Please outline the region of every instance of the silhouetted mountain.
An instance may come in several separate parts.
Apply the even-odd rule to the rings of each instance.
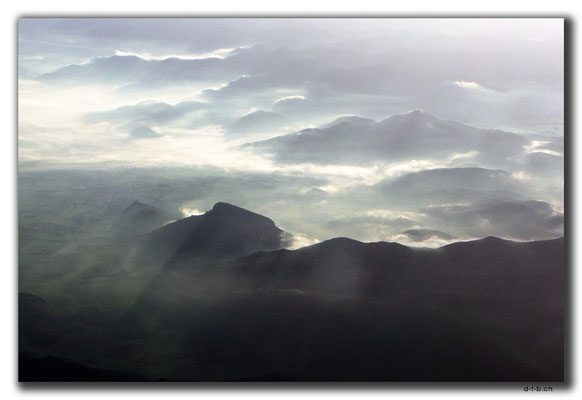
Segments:
[[[511,273],[521,277],[519,282],[512,281],[514,295],[521,285],[529,289],[527,282],[538,281],[542,275],[547,277],[546,283],[538,282],[543,286],[562,281],[560,277],[551,276],[562,266],[559,262],[554,263],[547,256],[543,256],[544,264],[535,258],[546,252],[560,261],[563,256],[563,239],[546,241],[521,243],[490,237],[481,240],[455,243],[435,250],[414,249],[395,243],[364,243],[345,238],[332,239],[315,245],[292,251],[286,250],[255,254],[238,260],[229,267],[236,277],[246,276],[258,282],[268,282],[267,287],[273,288],[283,284],[282,288],[297,289],[319,292],[331,291],[344,296],[354,295],[361,296],[379,295],[393,297],[397,292],[407,296],[419,290],[423,293],[428,289],[422,286],[432,286],[446,275],[454,276],[455,292],[465,291],[474,284],[477,291],[489,280],[496,285],[502,282],[501,277]],[[471,281],[472,274],[477,271],[483,275],[483,280],[477,282]],[[442,281],[438,290],[444,290]],[[283,276],[291,280],[286,283]],[[255,281],[250,286],[257,286]]]
[[[410,159],[412,157],[447,157],[456,154],[463,154],[475,151],[475,156],[485,165],[497,164],[504,165],[508,156],[514,156],[523,152],[523,146],[529,142],[524,136],[498,130],[479,129],[458,123],[441,120],[423,111],[417,110],[406,114],[395,115],[376,123],[364,123],[360,120],[349,119],[323,128],[307,129],[300,132],[281,136],[263,141],[251,143],[244,146],[261,151],[273,152],[278,160],[286,162],[304,162],[323,163],[340,162],[369,164],[379,160],[397,161]]]
[[[204,214],[199,223],[177,250],[177,256],[195,257],[200,256],[215,258],[236,257],[260,251],[265,251],[277,249],[283,247],[285,243],[284,231],[276,227],[272,220],[244,209],[225,203],[216,203],[211,211]]]
[[[80,307],[98,303],[110,313],[121,311],[136,299],[164,267],[174,268],[191,263],[203,263],[247,255],[255,252],[272,250],[284,247],[291,238],[289,234],[276,227],[272,220],[246,210],[224,203],[216,203],[213,209],[202,215],[196,215],[163,225],[169,218],[165,213],[154,207],[139,202],[135,202],[122,212],[116,225],[118,231],[111,243],[96,246],[83,250],[95,255],[87,259],[82,259],[83,263],[67,282],[68,287],[79,291],[78,295],[84,302],[78,301]],[[161,225],[161,227],[146,233],[138,233]]]
[[[153,246],[156,252],[161,251],[168,254],[172,254],[185,243],[187,239],[197,228],[204,215],[192,215],[192,216],[173,222],[151,232],[143,237],[144,242],[151,248]]]
[[[196,259],[200,260],[239,257],[261,251],[275,250],[285,246],[290,238],[288,234],[275,226],[274,222],[270,219],[244,209],[225,203],[219,202],[214,205],[213,209],[200,216],[193,216],[167,225],[150,233],[145,238],[148,247],[159,255],[171,256],[170,264],[175,265],[183,263],[187,260]]]
[[[559,381],[564,379],[563,317],[564,297],[564,239],[521,243],[492,237],[447,245],[438,249],[410,248],[393,242],[364,243],[347,238],[336,238],[296,250],[283,249],[285,235],[270,219],[227,203],[218,203],[207,213],[171,223],[144,235],[134,237],[136,259],[111,264],[120,266],[131,263],[131,273],[113,275],[104,288],[104,276],[96,275],[95,281],[80,281],[84,297],[92,290],[100,296],[65,317],[56,315],[54,306],[35,296],[21,295],[20,349],[101,366],[107,371],[98,371],[60,360],[25,360],[26,379],[133,380],[148,379],[111,371],[134,371],[143,377],[196,381],[284,380],[313,381]],[[124,311],[107,314],[96,312],[93,303],[125,303]],[[72,307],[80,298],[65,302],[60,298],[59,307]],[[55,372],[39,373],[43,365]]]
[[[561,381],[563,377],[563,291],[564,239],[523,243],[489,237],[481,240],[457,243],[437,249],[414,249],[394,243],[364,243],[346,238],[338,238],[300,249],[263,252],[228,261],[204,263],[190,261],[191,268],[165,269],[120,323],[121,329],[155,319],[161,342],[181,337],[181,358],[167,379],[188,379],[182,370],[192,363],[199,365],[194,380],[236,380],[251,376],[267,376],[272,370],[300,381],[468,381]],[[131,330],[138,337],[144,333]]]

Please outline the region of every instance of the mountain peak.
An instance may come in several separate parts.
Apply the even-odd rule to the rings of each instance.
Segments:
[[[218,210],[234,210],[246,212],[252,212],[241,207],[225,202],[219,201],[214,204],[211,211]]]
[[[425,110],[421,109],[416,109],[411,111],[407,114],[414,115],[430,115]]]
[[[238,215],[248,217],[252,217],[257,219],[268,220],[274,225],[274,222],[270,219],[264,216],[234,205],[224,202],[216,202],[211,210],[205,214],[223,215],[228,216]]]
[[[269,218],[262,215],[234,205],[224,202],[217,202],[210,211],[203,215],[211,220],[224,219],[228,225],[240,224],[248,226],[260,226],[264,228],[276,228],[274,221]]]
[[[231,209],[245,210],[241,208],[225,202],[218,202],[216,203],[215,203],[212,209],[212,210]]]
[[[389,127],[401,129],[409,129],[416,130],[420,129],[425,130],[427,129],[432,130],[436,128],[445,128],[451,123],[441,119],[421,109],[417,109],[401,114],[395,114],[379,122],[378,125],[384,128]]]
[[[261,115],[278,115],[278,114],[268,111],[262,110],[258,109],[260,110],[255,110],[244,115],[243,118],[244,116]]]
[[[386,119],[418,120],[419,119],[440,121],[440,119],[422,109],[418,109],[407,112],[408,113],[396,114]]]
[[[376,123],[376,121],[372,119],[357,116],[353,115],[347,116],[341,116],[337,118],[333,121],[327,124],[320,126],[321,129],[330,128],[339,125],[343,123],[348,123],[352,125],[359,126],[365,126],[370,125]]]
[[[284,247],[284,231],[278,228],[272,220],[264,216],[224,202],[217,202],[212,209],[196,219],[195,223],[181,241],[182,242],[177,254],[182,260],[187,260],[192,257],[223,258],[236,257],[251,254],[255,252],[275,250]]]

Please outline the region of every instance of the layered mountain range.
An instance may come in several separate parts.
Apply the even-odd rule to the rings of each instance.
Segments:
[[[81,280],[69,279],[68,286],[83,288],[66,301],[83,304],[73,316],[65,311],[62,298],[57,302],[22,293],[21,298],[20,334],[24,379],[43,380],[34,366],[48,363],[44,356],[64,371],[61,377],[50,376],[51,380],[75,380],[69,367],[60,366],[81,363],[87,380],[110,380],[115,370],[119,380],[148,379],[222,381],[227,380],[380,381],[561,381],[563,375],[564,239],[520,243],[489,237],[477,241],[459,242],[436,249],[411,248],[393,242],[365,243],[346,238],[337,238],[295,250],[284,249],[290,237],[266,217],[226,203],[217,203],[210,212],[182,219],[145,233],[129,234],[109,245],[121,256],[112,259],[110,268],[94,269]],[[130,287],[135,296],[115,308],[115,313],[104,313],[99,304]],[[129,213],[150,223],[154,210],[135,202],[119,219],[126,220]],[[116,281],[104,291],[102,282],[110,276]],[[432,232],[407,232],[411,234],[443,234]],[[119,274],[120,265],[125,265],[126,274]],[[85,326],[81,334],[74,326]]]
[[[273,153],[278,161],[292,163],[309,162],[319,164],[337,163],[360,164],[371,164],[375,162],[389,160],[393,162],[405,160],[429,158],[442,159],[468,158],[478,165],[488,168],[514,168],[521,163],[521,168],[528,168],[528,161],[532,156],[525,148],[532,142],[528,136],[492,129],[481,129],[455,122],[442,120],[422,110],[416,110],[405,114],[397,114],[378,122],[360,117],[343,117],[319,128],[308,129],[258,142],[250,143],[244,146],[260,152]],[[550,164],[560,165],[564,162],[559,155],[544,153]],[[543,137],[544,145],[560,146],[560,138]]]
[[[18,25],[18,220],[20,380],[323,381],[559,381],[564,379],[565,260],[564,145],[564,19],[441,19],[111,18],[20,18]]]

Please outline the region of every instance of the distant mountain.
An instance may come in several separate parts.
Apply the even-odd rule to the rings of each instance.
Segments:
[[[144,101],[133,105],[128,105],[109,110],[91,113],[86,115],[84,120],[89,123],[93,123],[106,122],[120,124],[137,123],[156,125],[166,124],[181,118],[190,113],[207,107],[205,103],[194,101],[183,101],[174,105],[162,102]]]
[[[68,65],[52,72],[41,75],[40,79],[46,82],[64,84],[134,84],[141,88],[150,88],[160,83],[179,84],[187,82],[230,82],[229,87],[235,89],[251,85],[249,89],[254,90],[252,82],[275,81],[279,84],[295,84],[320,77],[325,64],[318,62],[316,58],[306,57],[288,48],[261,48],[261,46],[253,46],[247,49],[240,49],[226,57],[211,57],[195,59],[187,59],[171,57],[159,60],[146,59],[133,55],[121,55],[93,58],[88,63]]]
[[[417,172],[408,173],[385,185],[387,191],[409,192],[418,194],[421,193],[431,193],[439,189],[452,188],[460,188],[477,190],[482,191],[505,191],[509,192],[512,189],[518,191],[523,191],[524,184],[517,179],[513,177],[511,173],[501,170],[496,170],[474,167],[465,167],[461,168],[447,168],[427,169]]]
[[[338,125],[342,123],[348,123],[355,126],[363,126],[370,125],[376,123],[376,121],[371,119],[354,116],[343,116],[338,118],[332,122],[321,126],[320,128],[330,128]]]
[[[529,173],[542,175],[543,176],[558,176],[563,179],[565,165],[565,161],[563,156],[541,152],[535,152],[527,155],[525,160],[526,166],[525,170]]]
[[[117,237],[126,237],[145,233],[151,231],[160,227],[171,221],[174,218],[159,208],[137,201],[135,201],[121,212],[113,228]]]
[[[395,115],[379,122],[375,122],[353,117],[320,128],[308,129],[299,132],[245,145],[246,147],[275,154],[276,159],[283,162],[348,163],[368,164],[380,160],[398,161],[418,157],[437,158],[469,153],[473,151],[477,152],[474,156],[484,165],[505,165],[507,157],[513,157],[524,152],[524,146],[530,141],[523,136],[498,130],[475,128],[455,122],[445,121],[423,111],[418,110],[405,114]]]
[[[145,139],[158,138],[163,136],[149,127],[145,126],[139,126],[130,131],[128,138],[143,139]]]
[[[233,122],[229,127],[230,131],[235,132],[246,133],[263,132],[279,128],[287,119],[282,115],[262,110],[257,110],[241,117]]]
[[[446,204],[466,202],[476,202],[488,200],[521,200],[530,188],[524,183],[507,171],[472,167],[465,167],[461,168],[446,168],[426,169],[421,171],[408,173],[392,180],[381,181],[373,188],[388,198],[410,204]]]
[[[135,56],[117,56],[94,58],[89,63],[80,65],[70,65],[42,75],[41,80],[49,82],[56,82],[68,84],[72,82],[93,83],[117,83],[140,82],[173,81],[177,82],[221,79],[227,76],[234,78],[238,75],[230,70],[220,58],[212,58],[189,60],[174,58],[170,58],[162,60],[148,60]]]

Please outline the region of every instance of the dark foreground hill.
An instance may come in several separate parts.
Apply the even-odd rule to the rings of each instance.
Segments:
[[[564,380],[564,239],[522,243],[490,237],[470,242],[459,242],[437,249],[414,249],[394,243],[364,243],[341,237],[296,250],[283,250],[282,233],[270,219],[220,202],[210,212],[178,221],[138,238],[144,253],[160,264],[154,278],[144,285],[136,301],[118,319],[102,321],[93,316],[53,316],[53,309],[40,299],[26,296],[20,324],[29,342],[50,327],[50,340],[44,347],[35,342],[35,351],[87,362],[94,368],[111,371],[131,371],[152,380],[223,381],[268,380],[307,381],[560,381]],[[119,287],[132,276],[117,278]]]
[[[137,374],[89,367],[64,359],[56,357],[46,357],[38,358],[25,353],[19,354],[18,365],[19,382],[138,382],[146,380],[146,378]]]
[[[563,240],[519,243],[493,238],[447,246],[436,250],[414,249],[392,243],[365,243],[339,238],[303,249],[264,252],[221,263],[196,263],[162,271],[119,325],[138,326],[153,319],[161,342],[179,343],[181,350],[167,371],[170,379],[235,380],[268,375],[277,372],[297,381],[563,381]],[[146,348],[139,348],[133,356],[148,354]]]

